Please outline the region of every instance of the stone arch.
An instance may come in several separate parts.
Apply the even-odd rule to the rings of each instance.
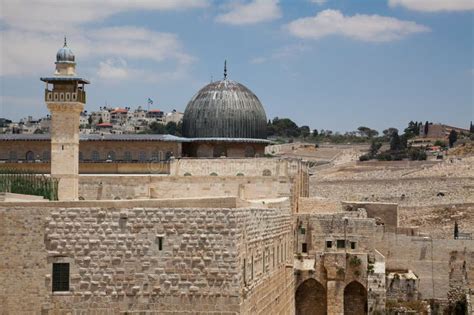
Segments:
[[[270,170],[268,169],[264,169],[262,173],[263,176],[271,176],[272,174]]]
[[[107,159],[110,160],[115,161],[116,159],[116,155],[115,151],[109,151],[107,155]]]
[[[362,315],[367,314],[367,292],[364,286],[360,283],[356,281],[352,281],[345,287],[344,292],[344,314],[357,315]]]
[[[298,286],[295,295],[295,315],[323,315],[327,314],[327,300],[326,291],[324,287],[316,280],[312,278],[306,280]]]
[[[27,151],[26,154],[25,159],[28,161],[34,161],[35,157],[34,156],[34,152],[32,151]]]

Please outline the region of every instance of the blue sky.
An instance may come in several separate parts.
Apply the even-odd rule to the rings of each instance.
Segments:
[[[37,117],[48,113],[43,100],[43,86],[38,77],[53,74],[55,53],[61,47],[63,35],[67,35],[69,46],[76,55],[78,74],[89,79],[87,110],[94,110],[106,104],[110,106],[145,106],[148,96],[154,100],[154,107],[167,111],[174,109],[183,111],[193,94],[212,79],[222,79],[224,58],[228,60],[229,79],[241,82],[252,90],[264,104],[268,117],[289,117],[300,125],[306,124],[313,128],[349,131],[363,125],[381,130],[387,127],[403,128],[411,120],[441,122],[467,128],[474,117],[473,15],[474,2],[467,0],[255,0],[229,1],[197,0],[105,0],[101,1],[87,0],[71,2],[47,0],[3,0],[0,5],[1,54],[0,59],[0,116],[16,119],[30,115]]]

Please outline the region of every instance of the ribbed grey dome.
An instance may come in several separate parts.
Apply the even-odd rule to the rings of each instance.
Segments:
[[[256,95],[243,85],[237,82],[225,79],[225,80],[214,82],[207,85],[195,94],[188,104],[185,111],[183,119],[183,136],[191,138],[208,138],[212,137],[227,138],[244,138],[265,139],[267,124],[266,115],[263,107]]]
[[[59,49],[56,55],[56,60],[57,62],[66,63],[71,63],[75,62],[75,56],[69,47],[67,45],[66,40],[65,38],[64,45],[61,49]]]

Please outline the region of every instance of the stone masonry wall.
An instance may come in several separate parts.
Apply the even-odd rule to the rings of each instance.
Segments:
[[[101,176],[80,176],[80,185],[79,196],[87,200],[139,199],[152,198],[185,198],[225,196],[230,197],[239,197],[243,199],[267,199],[285,197],[290,197],[292,193],[290,179],[283,177],[246,177],[236,176],[232,177],[212,176],[162,176],[158,175],[146,176]]]
[[[425,237],[409,236],[388,232],[385,233],[381,230],[376,233],[375,244],[376,249],[385,256],[387,269],[411,269],[420,279],[419,291],[422,299],[447,299],[447,293],[449,289],[450,266],[449,263],[452,251],[457,251],[461,252],[474,250],[474,240],[436,239]]]
[[[161,314],[177,314],[188,312],[199,314],[247,314],[241,291],[242,277],[242,257],[247,257],[244,244],[254,244],[257,249],[263,241],[277,244],[287,231],[271,227],[289,226],[290,216],[287,211],[270,209],[190,209],[122,208],[118,201],[115,208],[65,207],[43,206],[0,206],[0,261],[1,303],[5,314],[30,313],[41,313],[46,314],[59,311],[95,311],[99,314],[113,314],[125,311],[151,311]],[[70,262],[70,291],[51,294],[51,271],[53,262]],[[255,273],[254,286],[249,289],[250,296],[259,296],[259,289],[280,281],[282,273],[276,269],[264,276]],[[271,308],[275,311],[283,314],[292,306],[290,301]],[[282,291],[274,290],[271,298],[283,301],[287,300]],[[257,299],[257,309],[265,309],[265,301]],[[162,250],[159,249],[159,238],[162,238]]]

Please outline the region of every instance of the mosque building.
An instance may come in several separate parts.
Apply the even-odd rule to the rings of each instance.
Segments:
[[[237,158],[263,156],[265,146],[271,142],[266,139],[266,127],[267,121],[264,108],[257,96],[249,89],[243,85],[227,78],[227,68],[225,64],[223,80],[213,82],[200,89],[192,98],[186,108],[183,120],[183,137],[168,135],[137,134],[115,135],[80,135],[78,154],[80,164],[92,162],[136,162],[165,161],[172,157],[228,157]],[[75,75],[76,57],[65,41],[64,45],[56,54],[56,69],[54,77],[40,78],[48,85],[54,84],[56,90],[45,93],[45,101],[76,101],[85,105],[84,85],[90,82]],[[0,135],[0,161],[15,163],[21,161],[43,163],[49,164],[51,136],[38,134],[27,135],[23,134]]]

